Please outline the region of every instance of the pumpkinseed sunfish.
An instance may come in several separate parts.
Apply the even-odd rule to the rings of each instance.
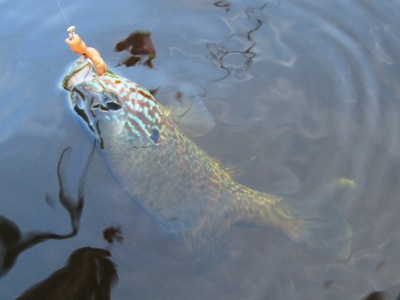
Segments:
[[[342,257],[347,257],[350,250],[351,230],[346,221],[330,210],[318,208],[303,207],[300,203],[253,190],[235,182],[221,164],[209,156],[184,134],[176,121],[165,107],[158,103],[147,89],[127,79],[108,71],[99,77],[91,64],[86,58],[78,58],[62,83],[63,88],[69,91],[71,104],[74,110],[89,127],[88,132],[99,141],[100,148],[107,165],[118,181],[126,191],[140,201],[140,205],[165,229],[172,233],[183,234],[191,247],[195,247],[197,243],[222,236],[232,224],[245,223],[261,227],[277,227],[294,240],[304,242],[310,249],[321,250]]]

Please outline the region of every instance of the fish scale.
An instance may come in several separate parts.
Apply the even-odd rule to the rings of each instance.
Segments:
[[[104,75],[98,76],[91,64],[84,59],[78,59],[64,80],[63,87],[70,91],[71,104],[91,129],[91,135],[101,141],[101,152],[109,168],[119,183],[144,209],[163,228],[170,232],[183,236],[192,248],[219,238],[234,224],[246,223],[261,227],[275,227],[281,229],[292,239],[302,241],[311,249],[334,254],[340,257],[348,256],[351,243],[351,229],[346,221],[326,206],[318,207],[310,207],[295,201],[253,190],[234,181],[226,170],[215,160],[210,157],[183,133],[176,122],[169,113],[146,89],[131,81],[107,71]]]

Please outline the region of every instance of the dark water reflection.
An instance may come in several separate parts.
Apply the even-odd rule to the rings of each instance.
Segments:
[[[108,257],[111,255],[110,252],[104,249],[100,249],[85,247],[74,251],[69,258],[67,266],[55,272],[47,279],[35,285],[21,295],[17,299],[21,300],[44,299],[89,299],[110,299],[111,291],[111,285],[115,283],[117,278],[117,273],[114,265]]]
[[[57,167],[57,175],[60,189],[59,196],[60,203],[69,214],[71,223],[71,232],[64,234],[58,234],[51,232],[36,232],[22,233],[17,224],[0,215],[0,239],[2,247],[0,254],[0,276],[4,276],[14,265],[19,255],[30,248],[35,246],[48,240],[59,240],[68,239],[76,236],[79,230],[79,225],[84,203],[84,186],[90,163],[94,153],[94,147],[83,172],[79,184],[77,200],[71,197],[66,189],[65,162],[66,158],[70,151],[70,148],[66,148],[61,155]],[[46,201],[51,205],[52,201],[49,195],[46,195]]]
[[[376,291],[394,300],[400,289],[400,264],[399,181],[400,125],[399,52],[400,6],[398,1],[325,0],[317,1],[203,1],[178,0],[174,1],[120,1],[118,5],[94,0],[83,3],[60,1],[65,14],[88,44],[97,48],[110,67],[120,64],[125,55],[114,52],[114,46],[136,30],[149,30],[158,54],[152,69],[141,66],[116,68],[117,72],[151,89],[171,88],[189,95],[201,95],[216,124],[206,136],[194,138],[210,155],[218,157],[227,164],[244,162],[258,156],[257,163],[241,174],[237,181],[258,190],[294,197],[307,203],[324,201],[321,197],[339,177],[355,181],[356,188],[336,195],[331,202],[337,211],[348,219],[353,228],[353,248],[347,260],[316,256],[301,245],[294,243],[277,231],[238,227],[231,231],[225,259],[203,272],[199,272],[191,254],[149,220],[120,189],[104,166],[100,157],[95,156],[85,186],[86,193],[79,234],[71,239],[45,241],[20,254],[14,266],[0,280],[0,299],[14,299],[38,283],[68,269],[67,259],[79,249],[89,249],[84,262],[104,262],[108,267],[116,266],[119,279],[112,291],[112,299],[362,299]],[[57,199],[59,186],[56,169],[60,155],[67,146],[73,149],[66,173],[70,191],[78,191],[79,177],[93,145],[72,117],[65,92],[60,89],[61,79],[75,57],[64,43],[68,24],[55,1],[1,1],[0,6],[0,91],[0,198],[0,215],[16,224],[20,232],[65,232],[70,226],[70,218],[63,206],[54,200],[53,208],[46,203],[45,194]],[[103,229],[110,228],[122,230],[124,242],[110,244],[103,239]],[[161,89],[158,97],[166,101]]]

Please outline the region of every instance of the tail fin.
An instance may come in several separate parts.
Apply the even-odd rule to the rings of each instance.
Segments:
[[[351,249],[351,243],[352,229],[345,219],[337,214],[329,205],[313,205],[301,203],[253,191],[247,190],[246,196],[241,197],[241,201],[236,202],[236,208],[239,209],[240,221],[263,227],[277,227],[283,230],[291,239],[298,241],[303,241],[310,250],[323,254],[335,255],[340,258],[347,258]]]
[[[295,240],[303,241],[310,250],[324,254],[332,254],[343,259],[349,256],[351,249],[351,243],[352,229],[346,220],[333,210],[333,208],[328,205],[320,205],[316,207],[312,207],[311,205],[299,207],[299,203],[289,205],[292,207],[292,222],[290,222],[290,226],[285,226],[284,229],[285,233],[290,237]]]

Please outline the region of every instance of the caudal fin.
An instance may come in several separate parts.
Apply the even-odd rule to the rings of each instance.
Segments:
[[[333,210],[333,208],[326,204],[315,207],[308,205],[299,207],[299,203],[291,204],[292,219],[289,226],[285,226],[284,230],[289,236],[295,240],[303,241],[310,250],[324,254],[331,254],[343,259],[349,256],[351,249],[351,243],[352,229],[346,220]]]
[[[252,224],[256,226],[267,227],[277,227],[281,229],[291,238],[297,241],[304,242],[310,250],[324,254],[333,255],[342,258],[348,257],[351,249],[351,243],[352,229],[346,220],[337,213],[327,204],[320,205],[305,204],[304,202],[292,201],[279,197],[258,192],[245,188],[243,193],[234,203],[239,216],[238,221],[245,224]]]

